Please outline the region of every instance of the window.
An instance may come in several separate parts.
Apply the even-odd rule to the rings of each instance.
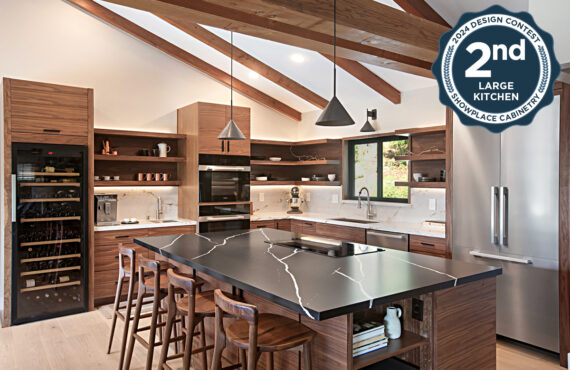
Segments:
[[[408,182],[408,162],[395,160],[396,155],[408,155],[408,138],[400,136],[389,136],[375,138],[350,141],[348,145],[348,199],[357,199],[359,190],[363,187],[367,187],[370,192],[371,200],[394,202],[408,202],[408,186],[395,186],[396,181]]]

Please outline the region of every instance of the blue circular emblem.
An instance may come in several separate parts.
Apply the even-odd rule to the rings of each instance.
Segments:
[[[441,103],[453,109],[464,125],[480,125],[493,132],[500,132],[513,125],[527,125],[531,123],[535,115],[541,108],[550,104],[553,99],[553,85],[560,72],[560,66],[554,55],[552,36],[537,26],[532,16],[527,12],[513,13],[498,5],[494,5],[479,13],[464,13],[455,27],[441,36],[439,43],[439,54],[432,66],[432,72],[438,81]]]

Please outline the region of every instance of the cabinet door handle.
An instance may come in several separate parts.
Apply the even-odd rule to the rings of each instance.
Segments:
[[[120,239],[129,238],[129,235],[118,235],[120,236],[115,236],[115,239]]]
[[[420,242],[421,245],[431,247],[435,247],[435,244],[423,242]]]
[[[221,151],[224,152],[224,140],[222,140],[221,145]]]
[[[499,238],[497,234],[496,226],[497,220],[497,201],[499,197],[499,191],[498,187],[492,185],[491,190],[491,244],[498,244],[498,240]]]
[[[314,224],[305,222],[304,224],[307,226],[311,226],[312,228],[313,225]]]
[[[500,216],[499,233],[499,241],[500,245],[504,246],[508,246],[508,187],[501,187],[499,193],[500,191],[500,203],[499,212]]]
[[[44,132],[55,133],[59,133],[62,131],[58,129],[43,129]]]

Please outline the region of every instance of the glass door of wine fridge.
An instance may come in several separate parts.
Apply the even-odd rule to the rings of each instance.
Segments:
[[[87,201],[87,147],[78,146],[12,143],[12,192],[13,212],[12,217],[13,239],[12,298],[12,323],[17,324],[86,311],[88,294],[87,289],[88,224]]]

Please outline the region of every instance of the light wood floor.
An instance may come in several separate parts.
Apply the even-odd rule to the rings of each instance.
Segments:
[[[111,354],[106,355],[106,349],[111,320],[98,310],[86,313],[12,327],[0,329],[0,369],[51,369],[55,370],[78,369],[116,369],[118,362],[119,339],[117,335],[122,331],[117,331],[115,342]],[[512,369],[522,370],[529,369],[543,370],[552,369],[563,369],[557,365],[557,359],[541,352],[535,351],[504,341],[499,341],[497,348],[497,369],[501,370]],[[143,369],[146,353],[140,345],[136,345],[132,363],[132,369]],[[158,355],[158,348],[154,357],[156,366]],[[118,329],[122,329],[121,321],[118,320]]]

